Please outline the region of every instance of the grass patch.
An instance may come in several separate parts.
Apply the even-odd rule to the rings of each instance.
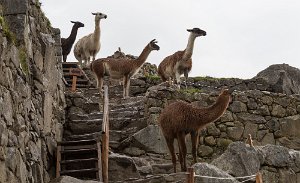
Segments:
[[[180,92],[184,93],[193,94],[197,93],[201,93],[203,91],[201,89],[193,88],[190,88],[186,89],[181,89]]]
[[[148,75],[144,76],[147,77],[145,78],[151,80],[156,81],[160,80],[160,77],[157,75]]]
[[[29,74],[29,69],[27,61],[27,56],[25,48],[21,48],[20,50],[19,48],[19,53],[20,65],[23,72],[27,75]]]
[[[193,78],[194,80],[194,82],[201,81],[216,81],[220,79],[218,78],[214,78],[209,76],[201,77],[203,76],[198,76]]]
[[[16,42],[16,37],[9,29],[9,27],[3,16],[0,16],[0,24],[2,28],[3,35],[8,39],[8,41],[13,43],[14,45]]]

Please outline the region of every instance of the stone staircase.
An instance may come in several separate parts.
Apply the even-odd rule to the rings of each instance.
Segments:
[[[131,97],[126,99],[119,98],[120,93],[116,95],[115,91],[111,91],[112,96],[118,96],[115,98],[111,98],[109,101],[110,137],[110,144],[111,148],[118,148],[121,142],[125,139],[147,126],[146,121],[144,117],[144,96]],[[66,125],[64,136],[64,140],[80,140],[94,138],[98,138],[101,133],[103,114],[99,109],[99,94],[97,89],[94,88],[90,89],[81,89],[77,96],[80,98],[74,98],[75,100],[79,100],[80,106],[74,101],[79,108],[83,107],[86,110],[82,111],[71,110],[68,116],[68,121]],[[118,88],[118,86],[115,86],[109,89]]]

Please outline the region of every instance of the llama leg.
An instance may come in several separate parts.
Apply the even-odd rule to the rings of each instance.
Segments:
[[[181,163],[181,171],[185,171],[187,170],[186,163],[186,158],[187,150],[185,142],[185,133],[183,132],[181,132],[177,134],[177,138],[179,147],[179,159]]]
[[[123,98],[125,98],[129,97],[129,93],[130,79],[128,76],[124,76],[123,79]]]
[[[176,157],[174,147],[174,139],[166,139],[166,141],[168,148],[169,149],[172,160],[173,167],[174,169],[174,173],[176,173]]]
[[[67,58],[67,55],[63,55],[63,62],[66,62]]]
[[[126,89],[127,83],[128,81],[126,76],[124,76],[123,79],[123,98],[126,98]]]
[[[177,71],[176,74],[176,80],[177,86],[180,90],[180,86],[181,82],[180,79],[180,75]]]
[[[184,73],[185,81],[185,87],[187,90],[187,83],[188,75],[188,71],[186,69]]]
[[[197,152],[199,140],[199,133],[198,131],[194,131],[192,132],[191,133],[192,149],[193,163],[197,163]]]

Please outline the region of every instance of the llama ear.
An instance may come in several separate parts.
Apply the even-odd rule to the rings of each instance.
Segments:
[[[187,29],[188,32],[191,32],[193,30],[191,29]]]
[[[154,39],[149,43],[157,43],[156,39]]]
[[[71,21],[71,23],[77,23],[75,21]]]
[[[96,15],[98,13],[92,13],[92,15]]]

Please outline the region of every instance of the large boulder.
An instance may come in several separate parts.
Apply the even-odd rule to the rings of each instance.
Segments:
[[[132,178],[139,178],[140,176],[135,163],[133,159],[130,157],[123,155],[115,154],[111,154],[109,157],[109,180],[112,181],[123,181]]]
[[[240,181],[235,180],[235,178],[230,175],[226,172],[220,169],[213,165],[205,163],[197,163],[193,165],[193,166],[196,176],[196,183],[203,183],[201,182],[210,183],[224,183],[222,182],[231,183],[237,183]],[[227,180],[221,179],[207,178],[209,177],[213,177],[228,178]],[[208,177],[205,177],[206,176]]]
[[[233,176],[246,176],[255,174],[259,171],[261,162],[261,157],[256,150],[252,147],[247,146],[245,143],[241,142],[235,142],[230,144],[224,154],[223,154],[212,162],[212,166],[213,165]]]
[[[299,94],[300,92],[300,70],[297,68],[290,66],[287,64],[276,64],[270,66],[264,70],[258,73],[254,78],[254,79],[258,79],[258,78],[268,81],[266,82],[270,85],[268,89],[270,91],[278,93],[293,94]]]

